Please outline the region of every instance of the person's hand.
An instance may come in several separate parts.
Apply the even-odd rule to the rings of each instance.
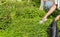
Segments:
[[[38,22],[41,24],[47,21],[47,18],[44,18]]]

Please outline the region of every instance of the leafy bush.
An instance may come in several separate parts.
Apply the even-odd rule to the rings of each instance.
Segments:
[[[30,3],[26,3],[25,1],[21,2],[7,2],[1,5],[0,6],[0,37],[47,37],[48,36],[46,30],[48,26],[52,20],[50,19],[45,23],[41,25],[41,24],[38,23],[41,18],[45,15],[45,12],[41,10],[40,10],[37,8],[33,6],[34,5]],[[58,22],[58,24],[59,24],[59,23]]]

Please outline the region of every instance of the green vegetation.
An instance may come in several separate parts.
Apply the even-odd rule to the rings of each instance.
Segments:
[[[51,23],[52,19],[51,18],[53,17],[51,16],[50,20],[49,18],[47,22],[43,24],[39,24],[39,20],[46,14],[44,11],[40,10],[39,9],[38,7],[34,7],[34,4],[25,2],[26,1],[20,2],[4,2],[6,1],[0,3],[0,37],[47,37],[48,36],[46,31],[49,24]],[[59,23],[58,22],[58,24],[59,24]]]

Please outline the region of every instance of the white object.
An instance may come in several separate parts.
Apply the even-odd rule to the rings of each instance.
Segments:
[[[39,23],[41,24],[47,21],[46,17],[45,19],[40,20]]]
[[[60,11],[60,0],[55,0],[55,4],[57,4],[57,7]]]

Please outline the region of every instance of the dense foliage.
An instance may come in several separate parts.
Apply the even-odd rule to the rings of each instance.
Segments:
[[[6,1],[4,1],[0,3],[0,37],[47,37],[48,36],[46,30],[48,26],[51,22],[52,21],[50,17],[50,20],[49,18],[47,22],[43,24],[39,24],[39,20],[46,14],[44,11],[40,10],[38,9],[40,8],[34,7],[32,3],[29,3],[25,1],[21,2],[16,2],[18,1],[14,2],[8,1],[10,2]],[[59,24],[59,23],[58,22],[58,24]]]

